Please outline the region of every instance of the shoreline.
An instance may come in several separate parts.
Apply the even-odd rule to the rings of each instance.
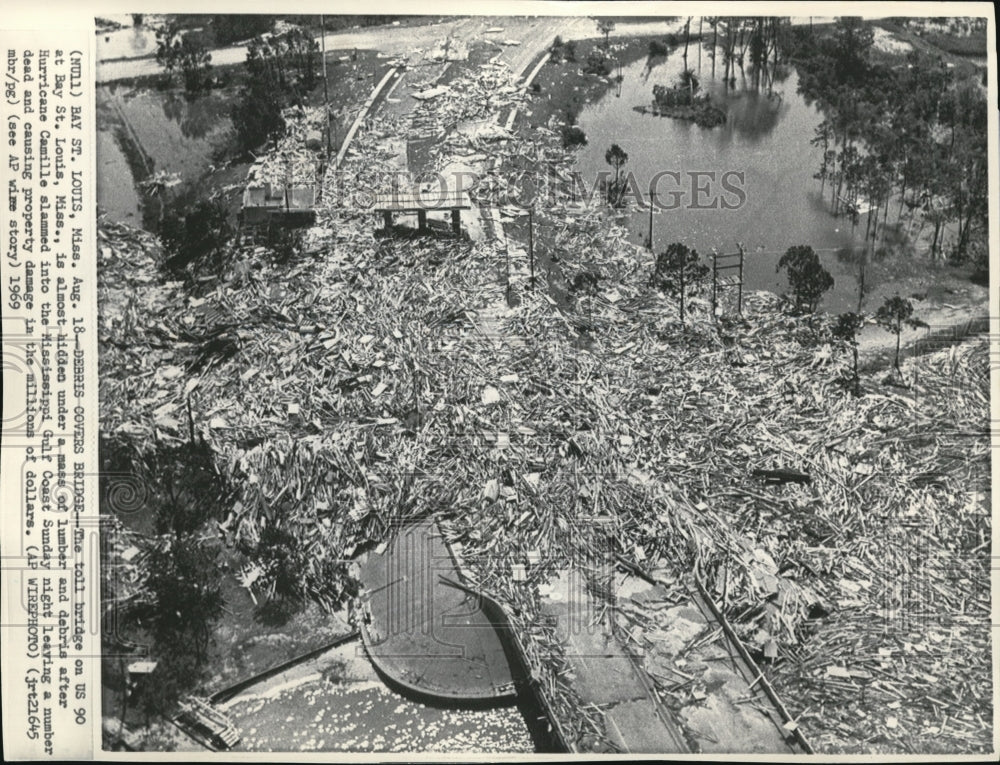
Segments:
[[[959,269],[914,253],[922,238],[909,236],[900,250],[870,265],[874,273],[884,272],[864,298],[866,316],[872,317],[883,300],[897,294],[910,300],[914,307],[914,317],[927,323],[930,327],[918,329],[903,328],[900,347],[900,360],[929,352],[945,344],[953,344],[982,331],[989,323],[989,290],[973,281],[970,274],[959,275]],[[506,122],[516,137],[524,130],[530,131],[549,126],[562,115],[604,98],[615,85],[614,78],[583,73],[576,63],[576,69],[564,76],[547,107],[542,105],[541,114],[548,117],[546,126],[538,116],[540,103],[535,99],[530,108],[517,109]],[[866,326],[859,334],[858,348],[864,371],[877,371],[892,368],[896,341],[893,334],[877,326]],[[625,36],[612,34],[625,51],[639,47],[638,59],[642,58],[641,48],[651,40],[662,39],[663,33]],[[548,66],[563,67],[566,62],[552,62],[544,52],[541,61],[524,82],[525,88],[538,80]],[[523,247],[528,244],[521,218],[507,222],[507,228]],[[601,210],[607,226],[625,229],[614,219],[617,213]],[[550,273],[553,264],[543,255],[535,257],[544,274]],[[598,46],[601,41],[597,35],[573,40],[579,44]],[[575,168],[575,150],[568,149],[564,153],[573,158],[570,170]],[[581,61],[587,52],[585,47],[576,60]],[[758,290],[780,297],[774,290]],[[502,170],[509,171],[517,168],[504,165]],[[536,246],[545,235],[536,235]],[[677,55],[677,48],[672,48],[668,55]],[[543,88],[542,93],[551,94],[551,89]],[[557,302],[562,297],[553,293]],[[699,37],[692,32],[692,41]],[[570,124],[577,122],[574,114]]]

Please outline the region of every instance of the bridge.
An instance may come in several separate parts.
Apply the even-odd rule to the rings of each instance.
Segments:
[[[417,214],[418,230],[422,232],[428,229],[427,211],[432,211],[446,213],[450,213],[451,229],[456,236],[461,234],[461,211],[473,209],[467,194],[463,189],[449,188],[443,185],[430,184],[422,187],[418,186],[406,190],[396,189],[375,195],[373,211],[382,214],[386,232],[392,229],[394,214]]]
[[[653,575],[624,560],[612,561],[601,584],[580,567],[566,569],[539,587],[539,617],[553,626],[571,672],[563,677],[595,726],[596,734],[571,732],[578,728],[574,710],[554,711],[557,707],[533,672],[522,642],[500,598],[477,588],[457,546],[448,545],[436,520],[428,518],[406,527],[362,563],[362,639],[373,665],[389,684],[424,700],[460,705],[501,703],[529,694],[550,725],[557,746],[568,752],[801,754],[813,751],[801,731],[791,723],[787,711],[703,587],[694,579],[686,583],[687,598],[679,604],[675,588],[665,588]],[[644,609],[661,614],[656,639],[669,648],[656,663],[630,640],[628,614]],[[670,689],[690,687],[692,678],[668,657],[685,657],[682,666],[704,668],[703,684],[706,691],[670,697]]]
[[[441,702],[479,704],[512,701],[517,693],[509,659],[494,620],[480,607],[480,598],[445,581],[459,579],[457,568],[432,517],[402,529],[383,551],[369,553],[361,569],[361,579],[366,588],[363,597],[361,636],[372,663],[388,683],[417,696]]]

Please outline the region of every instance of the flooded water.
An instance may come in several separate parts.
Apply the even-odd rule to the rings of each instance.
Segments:
[[[155,55],[157,49],[156,34],[156,27],[164,21],[164,17],[156,14],[144,14],[141,25],[135,25],[131,14],[104,15],[104,18],[122,25],[120,29],[96,32],[97,52],[100,60],[110,60],[151,56]]]
[[[726,124],[704,129],[689,121],[639,114],[633,107],[650,105],[654,84],[673,85],[684,66],[680,52],[673,52],[667,59],[659,58],[650,70],[644,58],[624,67],[621,88],[613,83],[603,97],[585,106],[578,119],[589,143],[578,150],[577,168],[591,184],[599,171],[610,171],[604,153],[615,142],[629,155],[623,171],[632,171],[644,196],[655,173],[662,171],[680,172],[680,184],[671,177],[663,177],[657,187],[662,198],[679,200],[679,208],[654,214],[653,239],[656,250],[678,240],[706,255],[715,247],[721,252],[737,252],[736,242],[745,244],[745,289],[786,290],[784,277],[775,273],[777,261],[789,245],[808,244],[817,252],[837,283],[821,306],[828,311],[844,311],[856,305],[857,287],[854,267],[837,259],[838,249],[862,246],[866,219],[862,216],[858,232],[852,234],[850,220],[830,215],[830,189],[821,197],[819,181],[813,178],[820,165],[822,150],[809,144],[823,116],[797,93],[797,74],[789,69],[769,94],[765,85],[758,93],[751,87],[749,71],[744,81],[737,69],[735,89],[723,85],[720,54],[715,81],[711,76],[711,60],[703,54],[699,77],[702,89],[710,93],[714,104],[727,113]],[[635,242],[645,242],[649,228],[648,210],[633,210],[626,221]],[[738,195],[721,188],[722,175],[731,171],[744,174],[742,183],[737,176],[729,176],[730,185],[743,188],[746,201],[736,209],[721,209],[721,203],[738,204]],[[693,46],[688,65],[698,73],[697,54]],[[690,177],[692,171],[715,173],[714,183],[710,176]],[[717,209],[692,209],[693,205],[715,205]],[[695,193],[693,183],[708,191]],[[666,196],[674,189],[684,196]]]
[[[229,96],[224,92],[213,92],[191,100],[177,92],[140,89],[119,85],[98,88],[98,160],[97,198],[99,209],[111,219],[152,230],[156,229],[164,194],[176,193],[180,185],[165,189],[144,191],[141,182],[159,173],[189,183],[198,180],[211,168],[214,159],[229,139],[232,128]]]
[[[96,134],[97,142],[97,196],[99,208],[113,220],[143,228],[143,209],[140,191],[133,177],[133,173],[120,141],[126,139],[111,128],[103,129],[99,127]]]

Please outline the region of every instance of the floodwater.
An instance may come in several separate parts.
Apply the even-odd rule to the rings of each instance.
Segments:
[[[99,60],[110,60],[145,57],[155,55],[157,48],[155,27],[164,21],[162,16],[151,14],[145,14],[141,25],[136,26],[130,13],[129,14],[105,15],[104,18],[123,25],[121,29],[96,32],[97,50]]]
[[[229,114],[230,100],[224,91],[215,91],[190,100],[180,93],[119,85],[111,85],[97,89],[98,123],[97,147],[98,155],[97,201],[99,209],[113,220],[155,231],[164,195],[176,192],[181,186],[145,192],[139,183],[159,173],[188,183],[198,180],[211,168],[213,159],[229,140],[232,126]]]
[[[653,214],[653,240],[656,251],[677,240],[707,255],[715,248],[724,253],[737,252],[737,241],[745,245],[745,289],[787,290],[784,275],[775,273],[778,259],[790,245],[811,245],[835,279],[835,288],[824,298],[822,308],[828,311],[854,310],[857,299],[856,269],[836,256],[838,249],[863,246],[865,216],[854,233],[849,219],[830,215],[830,187],[821,195],[820,182],[813,177],[820,167],[822,149],[809,144],[823,116],[797,93],[797,76],[793,68],[785,71],[783,79],[754,90],[749,70],[744,79],[737,68],[735,88],[727,89],[722,81],[721,53],[714,81],[711,75],[711,60],[703,52],[699,77],[702,89],[711,94],[713,103],[727,113],[726,124],[704,129],[690,121],[640,114],[633,107],[651,105],[653,84],[673,85],[684,67],[679,50],[649,66],[645,58],[623,67],[622,86],[613,83],[602,97],[584,107],[577,120],[589,143],[578,150],[576,168],[590,186],[599,172],[610,172],[604,153],[615,142],[629,155],[623,170],[632,172],[645,199],[653,175],[661,171],[679,172],[681,180],[663,175],[656,186],[663,204],[676,199],[677,208]],[[625,220],[635,242],[645,242],[649,229],[648,208],[632,210]],[[692,45],[688,66],[699,73],[697,47]],[[742,188],[745,202],[739,193],[725,186]],[[737,209],[723,209],[723,204],[738,205]]]
[[[97,198],[99,209],[107,214],[111,220],[143,228],[142,203],[140,192],[134,180],[132,171],[115,130],[109,127],[105,128],[99,125],[96,135],[97,141]]]

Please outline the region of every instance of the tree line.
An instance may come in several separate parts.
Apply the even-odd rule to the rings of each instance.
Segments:
[[[764,85],[770,86],[791,28],[789,18],[774,16],[769,17],[709,16],[699,18],[698,36],[707,52],[712,64],[711,75],[715,77],[717,59],[721,56],[724,83],[731,88],[735,86],[737,67],[744,78],[749,69],[752,88],[758,89]],[[685,26],[685,40],[689,34],[691,23],[690,17]],[[711,31],[711,38],[703,31],[706,23]],[[687,55],[687,42],[685,42],[685,62]]]
[[[824,151],[817,177],[824,188],[828,184],[833,209],[849,216],[855,224],[867,207],[866,242],[875,246],[884,234],[892,214],[899,223],[905,207],[922,213],[920,234],[926,224],[934,227],[929,256],[960,262],[968,258],[975,231],[985,232],[987,223],[987,115],[985,91],[976,80],[960,76],[945,64],[913,49],[902,63],[889,64],[872,56],[873,29],[860,19],[847,17],[839,19],[830,35],[802,37],[794,56],[798,67],[800,92],[809,100],[817,103],[825,115],[812,142]],[[954,225],[955,235],[951,249],[944,249],[944,229]]]
[[[785,62],[794,63],[799,74],[799,90],[808,102],[816,103],[824,116],[811,142],[823,150],[817,174],[823,193],[829,193],[834,212],[848,216],[856,226],[867,211],[865,246],[883,244],[891,223],[900,224],[905,209],[920,215],[918,237],[931,225],[930,258],[961,262],[972,257],[985,258],[986,248],[988,167],[987,160],[987,108],[984,84],[938,58],[914,49],[904,58],[895,60],[875,54],[873,26],[859,18],[841,16],[831,28],[821,31],[810,25],[793,27],[788,17],[706,16],[686,19],[682,34],[668,36],[669,47],[682,45],[686,71],[690,38],[699,39],[711,62],[711,76],[715,78],[718,59],[726,87],[735,87],[737,70],[753,89],[770,88]],[[946,228],[955,231],[951,245],[946,247]],[[650,56],[662,52],[662,47],[650,47]]]
[[[285,126],[282,110],[291,105],[302,105],[304,97],[316,86],[320,62],[319,43],[301,28],[295,27],[279,35],[257,36],[249,42],[245,64],[246,76],[238,100],[234,106],[232,115],[240,150],[251,151],[270,139],[283,133]]]
[[[278,32],[271,32],[276,16],[213,16],[211,23],[204,30],[184,28],[178,19],[173,18],[157,31],[157,61],[163,67],[165,84],[171,84],[177,74],[187,96],[196,97],[213,86],[210,48],[212,44],[248,40],[242,87],[231,110],[239,151],[245,153],[258,148],[268,140],[281,134],[285,127],[282,111],[289,106],[302,104],[308,93],[317,85],[321,63],[320,45],[309,30],[299,26],[289,26]]]
[[[838,314],[828,324],[827,330],[834,343],[851,354],[851,377],[844,381],[855,395],[861,395],[858,350],[858,334],[868,324],[878,325],[895,336],[893,368],[898,380],[903,379],[900,366],[901,336],[906,327],[927,327],[926,323],[915,317],[912,303],[898,294],[887,298],[872,315],[859,310]],[[834,278],[822,265],[816,252],[809,245],[795,245],[788,248],[777,263],[777,272],[785,272],[791,292],[787,308],[792,314],[809,316],[810,327],[823,295],[835,286]],[[685,323],[686,299],[703,288],[710,271],[697,251],[680,242],[674,242],[657,255],[648,286],[674,298],[678,303],[680,323]]]

